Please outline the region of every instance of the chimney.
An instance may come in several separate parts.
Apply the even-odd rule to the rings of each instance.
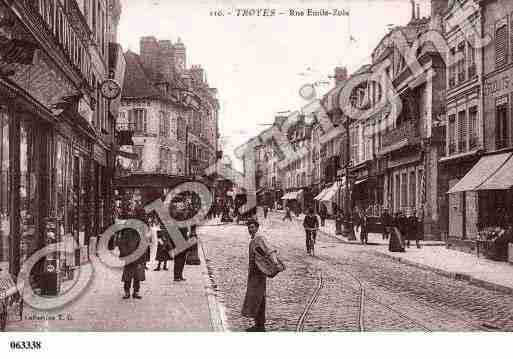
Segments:
[[[200,65],[193,65],[191,69],[191,72],[195,82],[199,84],[204,82],[204,71],[201,67]]]
[[[417,12],[417,17],[415,18],[419,19],[421,18],[420,15],[420,4],[416,4]]]
[[[158,70],[159,45],[155,37],[151,36],[147,36],[145,37],[141,37],[140,42],[140,56],[142,64],[145,70],[152,79],[156,74]]]
[[[184,71],[186,68],[186,49],[180,38],[179,37],[177,41],[173,46],[173,66],[178,67],[180,71]]]
[[[347,80],[348,76],[348,72],[346,67],[336,67],[334,73],[335,80],[335,84],[336,86],[340,84],[342,82]]]
[[[431,16],[433,19],[436,15],[440,15],[447,10],[448,2],[448,0],[431,0]]]
[[[118,28],[120,17],[122,12],[122,8],[120,0],[113,0],[109,2],[108,15],[109,13],[108,26],[108,41],[111,42],[116,43],[118,39]]]
[[[173,55],[173,49],[172,44],[170,40],[160,40],[158,43],[160,48],[159,61],[159,72],[163,75],[165,79],[170,80],[172,79],[174,74]]]
[[[414,0],[410,0],[411,6],[411,20],[409,21],[414,21],[415,19],[415,4]]]

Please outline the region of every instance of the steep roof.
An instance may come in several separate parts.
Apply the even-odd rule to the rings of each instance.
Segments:
[[[122,98],[151,98],[160,97],[160,94],[152,84],[150,80],[147,76],[144,70],[139,55],[138,55],[130,51],[125,52],[126,66],[124,84],[122,94]]]

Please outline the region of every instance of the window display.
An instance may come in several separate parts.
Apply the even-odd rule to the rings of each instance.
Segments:
[[[21,241],[21,252],[20,259],[22,264],[32,253],[38,251],[38,244],[36,228],[36,222],[38,214],[38,210],[36,198],[37,181],[36,176],[36,169],[37,157],[39,157],[39,153],[36,149],[35,132],[34,128],[27,122],[22,122],[20,130],[20,182],[19,186],[20,204],[19,212]]]
[[[9,178],[10,174],[9,169],[9,120],[6,108],[0,106],[0,268],[8,271],[9,251],[10,214],[10,207]]]

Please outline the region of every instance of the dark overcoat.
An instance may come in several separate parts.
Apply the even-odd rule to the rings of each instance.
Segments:
[[[127,228],[119,232],[117,238],[116,243],[119,248],[119,256],[121,260],[130,255],[136,251],[141,241],[139,234],[136,230]],[[132,262],[124,265],[122,279],[123,282],[134,280],[143,281],[145,280],[145,272],[146,250],[139,258]]]
[[[266,254],[270,255],[271,251],[262,235],[257,235],[250,241],[249,248],[249,257],[248,274],[247,289],[242,309],[242,315],[251,318],[256,318],[260,306],[266,295],[266,285],[267,277],[257,266],[255,260],[255,248],[260,247]]]
[[[163,240],[163,241],[159,239],[159,241],[157,245],[156,260],[162,262],[168,261],[172,259],[169,253],[169,251],[172,247],[171,242],[170,244],[167,240]]]

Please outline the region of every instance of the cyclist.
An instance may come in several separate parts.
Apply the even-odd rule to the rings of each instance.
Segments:
[[[314,255],[314,246],[316,238],[316,234],[319,227],[319,222],[317,217],[313,209],[309,208],[306,215],[304,219],[303,225],[305,229],[306,237],[306,246],[307,254]]]

